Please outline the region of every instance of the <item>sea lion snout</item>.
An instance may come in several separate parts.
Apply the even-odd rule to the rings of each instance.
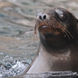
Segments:
[[[49,33],[53,33],[53,34],[58,35],[58,34],[61,34],[61,32],[63,32],[66,29],[66,26],[64,26],[58,21],[58,18],[56,18],[56,16],[59,16],[60,18],[64,18],[65,16],[63,16],[64,13],[63,12],[62,10],[59,9],[51,10],[52,13],[50,13],[49,11],[40,12],[40,13],[38,13],[38,15],[37,15],[36,25],[35,25],[35,31],[37,27],[39,31],[44,33],[45,32],[46,33],[48,31]],[[46,31],[46,30],[48,30]],[[61,30],[59,31],[59,30]],[[62,31],[60,32],[60,31]]]

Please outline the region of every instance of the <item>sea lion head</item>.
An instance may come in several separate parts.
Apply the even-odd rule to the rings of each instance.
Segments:
[[[35,30],[37,30],[38,28],[41,43],[45,49],[49,51],[54,50],[59,50],[67,48],[69,48],[69,46],[73,44],[76,40],[77,38],[76,39],[77,35],[77,31],[76,33],[77,29],[77,20],[74,15],[65,9],[63,8],[53,8],[55,9],[45,10],[45,11],[38,14],[35,26]]]

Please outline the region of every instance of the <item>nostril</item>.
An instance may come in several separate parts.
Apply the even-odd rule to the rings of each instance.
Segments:
[[[40,14],[39,19],[42,20],[42,16]]]
[[[43,19],[46,19],[46,15],[45,16],[44,14]]]
[[[41,16],[40,14],[39,19],[41,20],[45,20],[46,19],[46,15]]]
[[[37,19],[39,19],[43,21],[44,20],[49,19],[49,18],[48,14],[43,13],[39,13],[37,16]]]

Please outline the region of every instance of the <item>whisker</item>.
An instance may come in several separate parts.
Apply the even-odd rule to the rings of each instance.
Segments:
[[[35,24],[34,33],[37,34],[37,30],[39,26],[38,27],[38,23]]]
[[[62,30],[68,37],[70,40],[72,38],[73,40],[73,37],[71,33],[64,27],[63,26]],[[70,37],[71,37],[71,38],[70,39]]]
[[[66,31],[63,30],[63,31],[69,39],[71,39],[69,35]]]
[[[65,28],[66,26],[64,24],[65,27],[63,27],[63,31],[65,31],[73,40],[73,37],[71,33]]]
[[[73,38],[72,34],[67,30],[65,31]]]
[[[34,32],[36,35],[36,30],[37,28],[35,24]]]

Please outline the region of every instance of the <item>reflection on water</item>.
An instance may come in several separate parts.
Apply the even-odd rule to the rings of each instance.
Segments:
[[[77,17],[78,15],[78,1],[72,0],[47,0],[49,1],[45,0],[0,0],[0,76],[14,76],[22,73],[22,71],[28,67],[32,61],[32,60],[36,54],[38,47],[38,43],[39,45],[38,38],[36,41],[34,38],[34,33],[33,31],[35,23],[36,15],[37,12],[41,10],[47,9],[48,8],[59,7],[63,7],[68,9],[73,12]]]

